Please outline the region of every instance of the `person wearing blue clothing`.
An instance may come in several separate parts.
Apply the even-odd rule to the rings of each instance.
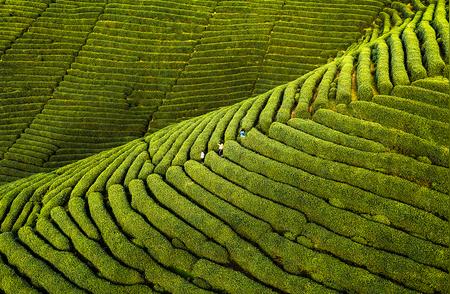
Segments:
[[[242,137],[245,137],[246,136],[246,132],[244,130],[240,130],[239,134],[241,138]]]

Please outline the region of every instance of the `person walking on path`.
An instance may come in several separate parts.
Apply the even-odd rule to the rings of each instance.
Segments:
[[[223,155],[223,150],[224,146],[223,142],[221,142],[217,145],[219,145],[218,155],[221,156]]]
[[[202,151],[200,155],[201,162],[204,162],[205,157],[205,153]]]

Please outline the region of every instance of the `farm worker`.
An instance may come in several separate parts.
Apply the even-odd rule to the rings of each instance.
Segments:
[[[205,153],[202,151],[200,155],[201,161],[203,162],[205,158]]]
[[[241,137],[245,137],[246,135],[245,131],[244,130],[240,130],[240,134],[239,132],[240,136]]]
[[[219,145],[219,149],[218,152],[219,156],[222,156],[223,152],[224,145],[221,141],[218,145]]]

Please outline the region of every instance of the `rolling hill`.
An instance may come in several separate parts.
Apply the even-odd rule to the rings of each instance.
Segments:
[[[157,90],[139,88],[153,85],[147,81],[138,81],[143,69],[124,60],[108,63],[109,53],[92,52],[101,47],[103,24],[120,37],[138,27],[121,17],[123,12],[137,20],[146,13],[134,8],[150,1],[99,2],[83,2],[89,9],[66,7],[71,1],[57,1],[26,9],[13,21],[24,26],[5,41],[0,70],[8,79],[3,80],[1,101],[17,103],[4,105],[5,125],[1,138],[17,135],[2,157],[4,184],[0,186],[0,289],[6,293],[85,293],[207,293],[448,293],[449,261],[448,202],[449,27],[447,1],[329,1],[321,6],[308,1],[260,1],[250,2],[228,1],[211,4],[197,1],[178,7],[200,22],[196,23],[185,15],[174,13],[163,3],[150,9],[177,23],[184,17],[189,25],[180,25],[195,43],[189,56],[180,63],[152,56],[162,66],[179,66],[176,78],[168,78],[162,69],[155,86],[168,86],[159,102],[151,102]],[[87,41],[54,81],[50,82],[57,69],[49,70],[48,96],[40,94],[45,88],[23,89],[18,79],[42,78],[26,68],[35,68],[25,55],[13,57],[19,61],[7,61],[28,33],[41,34],[37,28],[51,7],[93,16],[97,8],[97,22],[86,21],[86,31],[61,35],[62,40],[76,40],[79,33]],[[220,70],[207,54],[222,50],[234,55],[231,43],[245,52],[246,45],[259,47],[257,40],[247,43],[239,38],[215,42],[228,33],[209,35],[214,26],[227,31],[226,19],[251,25],[257,31],[242,36],[265,39],[257,66],[247,53],[235,59],[250,64],[245,68],[224,57]],[[55,169],[45,154],[46,146],[77,155],[59,162],[65,165]],[[124,134],[128,123],[137,113],[149,115],[134,134]],[[244,85],[248,76],[254,83],[234,99],[234,85]],[[215,109],[220,98],[213,88],[230,95],[222,107]],[[324,38],[324,42],[307,43],[306,33],[320,27],[311,37]],[[342,25],[342,34],[327,35],[337,19]],[[132,75],[132,90],[123,95],[121,90]],[[340,9],[356,18],[331,17]],[[316,21],[309,28],[300,11]],[[272,21],[270,30],[263,31],[265,17]],[[312,67],[297,58],[310,55]],[[336,57],[320,56],[331,47]],[[358,39],[362,21],[368,26]],[[11,70],[14,62],[29,64]],[[121,110],[117,103],[134,102]],[[41,50],[47,46],[29,38]],[[75,91],[63,95],[70,83]],[[75,150],[87,150],[83,159]],[[139,52],[140,44],[126,52]],[[255,19],[238,15],[250,12]],[[117,58],[129,58],[117,50]],[[97,66],[91,61],[96,58],[103,61]],[[157,44],[181,41],[174,38]],[[341,46],[332,42],[335,38],[342,40]],[[104,120],[95,110],[104,111]],[[294,58],[288,52],[301,52]],[[193,65],[201,58],[203,66]],[[65,113],[56,121],[58,111]],[[24,155],[13,153],[20,148]]]
[[[223,106],[228,106],[269,90],[273,87],[292,80],[324,64],[358,39],[389,1],[360,0],[349,3],[343,0],[323,1],[321,6],[315,1],[138,1],[134,0],[86,1],[65,1],[0,1],[1,32],[0,55],[0,83],[2,115],[0,119],[0,183],[14,180],[39,172],[45,172],[141,137],[170,124],[203,114]]]

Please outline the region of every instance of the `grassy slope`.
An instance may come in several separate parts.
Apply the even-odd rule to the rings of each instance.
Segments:
[[[394,6],[399,12],[387,10],[389,18],[344,56],[300,78],[240,103],[188,120],[49,173],[39,174],[0,187],[0,258],[0,288],[7,292],[35,290],[46,291],[141,292],[161,291],[182,292],[222,291],[236,293],[261,293],[277,291],[292,293],[367,292],[375,290],[384,293],[447,293],[449,249],[448,222],[448,88],[448,39],[438,37],[448,35],[447,9],[444,1],[421,7],[417,6]],[[216,153],[219,140],[226,141],[223,158]],[[200,151],[208,152],[205,161],[200,161]],[[246,130],[245,137],[239,136],[239,130]]]
[[[385,0],[359,0],[347,5],[344,0],[323,1],[326,5],[308,1],[150,1],[116,0],[109,1],[0,1],[1,32],[0,55],[0,108],[0,182],[9,181],[29,175],[34,172],[47,171],[125,143],[172,123],[203,114],[222,106],[231,105],[291,80],[326,63],[328,58],[332,57],[355,41],[383,8]]]

